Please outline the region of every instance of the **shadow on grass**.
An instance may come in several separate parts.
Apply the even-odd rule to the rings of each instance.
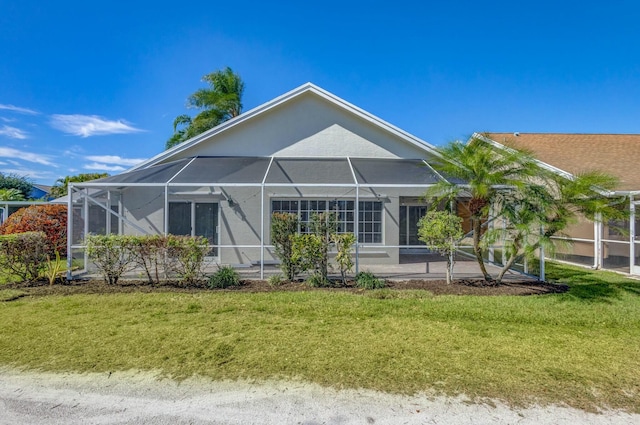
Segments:
[[[633,295],[640,296],[640,281],[633,280],[613,272],[597,270],[582,269],[582,268],[552,263],[547,263],[547,280],[555,282],[569,285],[570,289],[565,295],[566,297],[587,302],[610,302],[616,299],[620,299],[626,293]]]

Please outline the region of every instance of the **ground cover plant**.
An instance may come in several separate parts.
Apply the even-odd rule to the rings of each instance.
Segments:
[[[400,393],[465,394],[471,397],[499,399],[512,403],[563,403],[582,408],[611,407],[640,412],[640,282],[613,274],[551,264],[547,268],[548,278],[571,285],[567,292],[537,296],[437,296],[428,291],[385,289],[376,290],[310,289],[300,283],[297,291],[242,292],[235,290],[173,290],[145,293],[135,289],[127,293],[33,296],[27,291],[52,287],[24,288],[25,294],[7,294],[12,301],[0,302],[0,364],[51,371],[108,372],[116,370],[153,370],[178,379],[196,374],[215,379],[300,379],[335,387],[368,388]]]

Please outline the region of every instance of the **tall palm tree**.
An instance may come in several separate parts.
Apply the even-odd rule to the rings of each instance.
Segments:
[[[244,90],[244,83],[239,75],[233,72],[232,68],[226,67],[225,69],[213,72],[204,76],[202,80],[209,84],[210,88],[199,89],[187,99],[187,106],[202,110],[193,118],[188,115],[180,115],[173,122],[174,133],[165,145],[168,149],[220,124],[242,113],[242,97]]]
[[[524,188],[534,178],[545,178],[533,157],[528,152],[512,149],[498,150],[483,138],[475,137],[466,144],[455,142],[439,149],[441,157],[431,165],[449,180],[441,182],[427,192],[427,196],[436,198],[438,204],[440,200],[458,198],[469,198],[466,206],[469,211],[472,228],[473,251],[485,280],[491,281],[492,277],[487,271],[483,259],[482,234],[491,214],[495,215],[510,192]]]

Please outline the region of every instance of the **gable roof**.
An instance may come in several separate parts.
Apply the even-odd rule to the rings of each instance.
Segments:
[[[386,132],[395,136],[400,140],[429,154],[440,156],[434,146],[362,109],[311,83],[306,83],[288,92],[225,122],[203,133],[173,147],[133,167],[125,172],[144,168],[175,159],[179,158],[180,153],[211,138],[218,134],[235,127],[257,116],[264,114],[282,104],[305,94],[311,93],[338,107],[347,112],[354,115],[367,122],[376,126]]]
[[[545,163],[561,170],[574,174],[590,171],[601,171],[617,177],[621,181],[617,190],[622,191],[635,191],[640,190],[640,168],[637,163],[640,156],[640,134],[577,134],[555,133],[482,133],[473,136],[485,136],[498,143],[508,146],[525,149],[533,153],[536,158]]]

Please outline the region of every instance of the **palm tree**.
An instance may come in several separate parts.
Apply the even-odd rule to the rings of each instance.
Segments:
[[[10,188],[6,189],[0,189],[0,201],[20,201],[25,200],[24,196],[20,190],[13,188]]]
[[[526,186],[533,178],[547,179],[532,156],[527,152],[515,149],[498,150],[483,138],[475,137],[466,144],[454,142],[440,149],[441,157],[432,164],[435,169],[446,177],[450,181],[442,181],[427,192],[427,196],[436,198],[435,206],[443,199],[468,198],[466,206],[469,211],[472,227],[473,251],[485,280],[492,281],[491,275],[487,271],[483,259],[482,234],[491,214],[495,217],[500,208],[504,205],[504,201],[509,194]]]
[[[174,133],[165,145],[167,149],[198,135],[240,114],[242,110],[242,97],[244,90],[244,83],[239,75],[233,72],[230,67],[205,75],[202,80],[208,83],[210,88],[199,89],[187,99],[187,106],[203,110],[192,118],[188,115],[180,115],[173,121]]]
[[[440,149],[441,158],[431,165],[451,181],[441,182],[427,192],[427,196],[435,197],[437,201],[468,197],[467,205],[472,223],[473,251],[486,281],[493,280],[484,265],[483,250],[499,239],[504,240],[503,254],[504,264],[496,280],[498,284],[508,269],[521,257],[532,254],[541,247],[553,248],[552,238],[581,216],[591,220],[622,220],[628,215],[622,198],[608,196],[618,182],[615,178],[604,173],[590,172],[568,178],[542,168],[532,155],[525,151],[512,148],[498,149],[482,137],[475,137],[467,144],[455,142]],[[497,220],[502,224],[496,229],[485,229],[489,220]]]

